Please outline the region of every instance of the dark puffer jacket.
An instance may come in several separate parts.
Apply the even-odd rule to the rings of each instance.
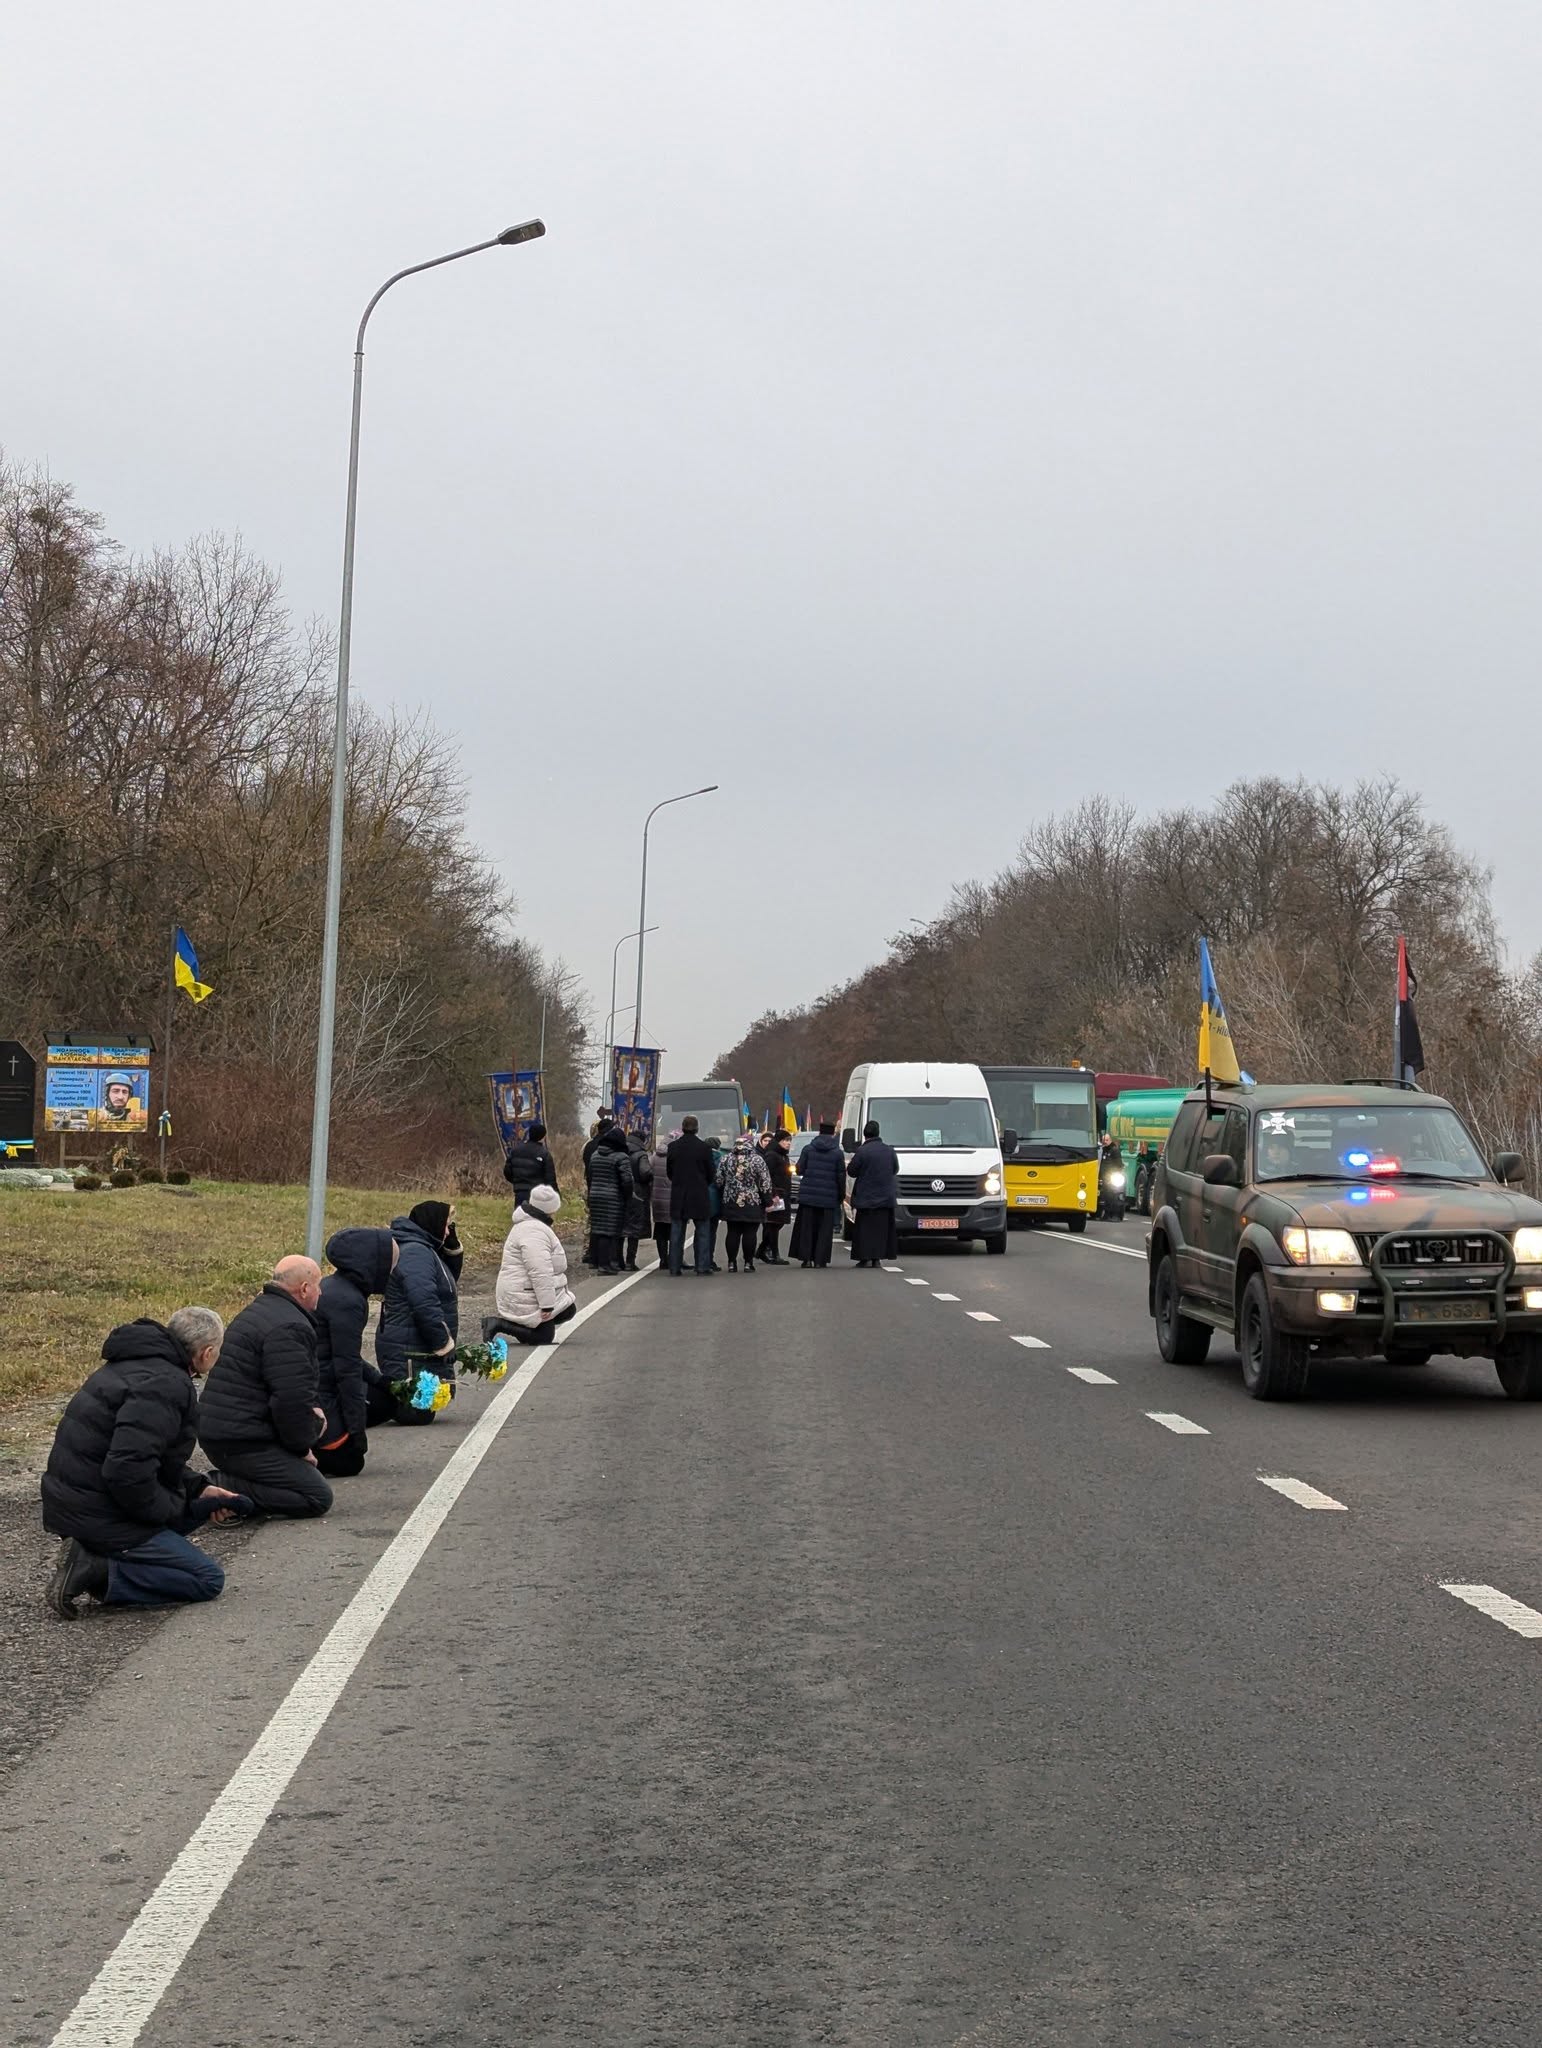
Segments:
[[[377,1366],[389,1381],[407,1376],[409,1353],[422,1358],[442,1352],[447,1343],[453,1344],[458,1332],[458,1300],[455,1277],[440,1247],[429,1232],[406,1216],[393,1220],[389,1230],[399,1247],[399,1261],[386,1289],[375,1344]],[[446,1358],[433,1368],[447,1378],[453,1373]],[[458,1270],[460,1255],[458,1249],[451,1255]]]
[[[839,1143],[833,1135],[821,1134],[815,1137],[801,1155],[798,1197],[800,1206],[812,1209],[834,1209],[840,1206],[845,1191],[845,1162]]]
[[[641,1239],[651,1232],[652,1185],[654,1176],[654,1161],[645,1139],[634,1134],[627,1142],[633,1182],[628,1198],[624,1227],[624,1236]]]
[[[282,1288],[271,1282],[228,1326],[219,1358],[208,1377],[199,1410],[198,1439],[218,1464],[219,1449],[276,1445],[302,1456],[320,1436],[324,1426],[314,1411],[319,1404],[317,1326],[312,1316]]]
[[[129,1550],[182,1519],[189,1501],[204,1490],[208,1476],[187,1469],[196,1437],[197,1393],[186,1350],[162,1325],[148,1319],[115,1328],[103,1344],[103,1361],[71,1399],[60,1422],[41,1483],[43,1523],[54,1535],[76,1538],[87,1550],[103,1555]]]
[[[322,1282],[317,1313],[320,1405],[326,1410],[327,1424],[324,1441],[331,1443],[342,1435],[359,1436],[366,1432],[367,1382],[380,1376],[363,1358],[363,1338],[368,1319],[370,1295],[384,1293],[392,1273],[393,1236],[387,1229],[353,1228],[337,1232],[326,1245],[326,1255],[337,1270]]]
[[[897,1203],[899,1163],[897,1151],[880,1138],[865,1140],[850,1157],[849,1168],[852,1207],[857,1209],[894,1207]]]
[[[625,1135],[614,1127],[602,1135],[590,1160],[587,1179],[590,1231],[595,1236],[618,1237],[623,1235],[627,1209],[635,1186],[631,1157],[627,1149]]]
[[[504,1162],[503,1175],[513,1189],[516,1205],[525,1205],[527,1196],[535,1186],[544,1184],[558,1190],[558,1180],[554,1157],[544,1141],[528,1138],[517,1142],[509,1149]]]

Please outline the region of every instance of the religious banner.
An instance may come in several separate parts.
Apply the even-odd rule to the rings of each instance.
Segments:
[[[145,1045],[106,1045],[65,1043],[48,1045],[45,1073],[44,1126],[48,1132],[88,1132],[127,1136],[147,1131],[149,1119],[150,1048]]]
[[[653,1134],[659,1066],[658,1049],[617,1046],[613,1054],[613,1076],[612,1111],[618,1124],[628,1133],[636,1132],[650,1140]]]
[[[18,1041],[0,1041],[0,1159],[22,1163],[30,1162],[35,1156],[35,1063],[31,1054]]]
[[[542,1077],[538,1071],[496,1073],[488,1075],[493,1116],[499,1139],[505,1153],[515,1143],[527,1138],[531,1123],[545,1122]]]

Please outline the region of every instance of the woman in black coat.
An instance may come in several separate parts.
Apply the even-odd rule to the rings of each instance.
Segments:
[[[632,1185],[628,1198],[623,1230],[622,1265],[625,1271],[637,1271],[637,1253],[641,1239],[648,1234],[651,1226],[653,1159],[645,1137],[634,1131],[627,1136],[628,1153],[632,1174]]]
[[[600,1273],[613,1276],[621,1271],[621,1245],[635,1182],[626,1134],[614,1123],[599,1135],[588,1165],[587,1186],[593,1264]]]
[[[767,1204],[762,1230],[760,1260],[762,1264],[782,1265],[786,1263],[779,1254],[779,1238],[790,1211],[792,1190],[791,1133],[783,1130],[776,1133],[772,1143],[763,1156],[772,1184],[771,1201]],[[780,1209],[771,1205],[780,1201]]]
[[[878,1123],[870,1120],[864,1127],[863,1142],[851,1156],[848,1169],[855,1220],[853,1234],[852,1255],[858,1266],[876,1268],[882,1260],[897,1257],[896,1216],[899,1162],[895,1149],[882,1141]]]
[[[455,1228],[453,1205],[430,1200],[416,1205],[407,1216],[394,1219],[389,1229],[399,1248],[398,1262],[386,1288],[375,1344],[377,1365],[386,1381],[405,1378],[423,1368],[452,1383],[456,1374],[453,1361],[458,1329],[458,1280],[465,1256]],[[433,1421],[434,1412],[396,1403],[396,1421],[417,1424]]]
[[[800,1163],[798,1211],[790,1247],[791,1256],[803,1266],[829,1266],[836,1218],[845,1192],[845,1161],[832,1124],[826,1122],[802,1155]]]
[[[352,1228],[336,1232],[326,1245],[326,1255],[336,1270],[322,1281],[315,1319],[318,1326],[319,1399],[326,1414],[326,1427],[313,1452],[319,1469],[329,1477],[358,1475],[368,1451],[367,1424],[389,1420],[395,1405],[382,1374],[362,1356],[371,1295],[385,1293],[397,1260],[397,1247],[388,1229]]]

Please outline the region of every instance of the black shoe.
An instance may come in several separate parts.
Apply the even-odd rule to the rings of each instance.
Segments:
[[[808,1259],[804,1259],[799,1262],[802,1268],[807,1269],[813,1265],[813,1261]]]
[[[737,1273],[738,1267],[736,1260],[729,1260],[727,1270],[730,1272]]]
[[[60,1617],[69,1620],[76,1618],[75,1601],[84,1594],[101,1600],[109,1587],[107,1561],[87,1551],[72,1537],[61,1544],[57,1563],[45,1594],[49,1604]]]
[[[611,1277],[619,1275],[623,1269],[614,1265],[607,1265],[596,1268],[599,1274],[606,1277]]]
[[[748,1274],[752,1274],[755,1269],[755,1262],[752,1260],[746,1260],[744,1271]]]

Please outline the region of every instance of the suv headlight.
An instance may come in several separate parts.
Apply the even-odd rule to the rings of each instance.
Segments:
[[[1518,1228],[1512,1235],[1512,1246],[1517,1264],[1542,1264],[1542,1225]]]
[[[1281,1242],[1288,1258],[1297,1265],[1329,1266],[1358,1265],[1363,1263],[1359,1250],[1352,1235],[1343,1229],[1308,1229],[1298,1226],[1289,1226],[1281,1232]]]
[[[982,1191],[987,1196],[998,1196],[1002,1191],[1002,1175],[1000,1169],[989,1169],[984,1177]]]

